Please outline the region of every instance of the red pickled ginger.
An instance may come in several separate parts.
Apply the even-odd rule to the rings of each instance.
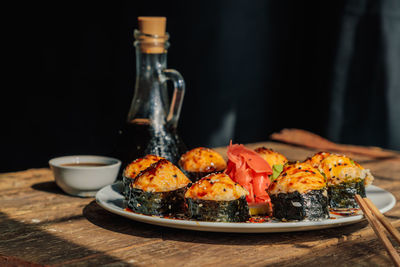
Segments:
[[[246,198],[248,203],[270,203],[271,201],[269,196],[266,190],[267,190],[270,184],[269,176],[273,173],[271,168],[267,162],[256,152],[245,147],[243,145],[237,144],[232,145],[232,141],[231,141],[227,151],[228,161],[225,173],[230,176],[231,179],[246,188],[249,193]]]

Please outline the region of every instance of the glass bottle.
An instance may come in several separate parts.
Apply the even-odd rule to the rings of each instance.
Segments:
[[[120,154],[119,158],[123,161],[123,166],[138,158],[142,157],[148,154],[158,155],[171,161],[172,163],[177,164],[181,155],[186,152],[186,148],[177,132],[177,127],[185,90],[185,83],[180,73],[172,69],[167,69],[167,50],[169,46],[169,35],[165,31],[165,18],[155,17],[139,17],[139,30],[134,31],[135,40],[134,45],[136,49],[136,77],[135,92],[128,115],[126,124],[121,134]],[[167,80],[173,81],[174,89],[171,103],[168,101]]]

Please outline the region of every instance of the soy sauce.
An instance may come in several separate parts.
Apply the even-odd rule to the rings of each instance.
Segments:
[[[86,162],[82,162],[80,163],[69,163],[61,164],[61,166],[65,166],[78,167],[93,167],[106,166],[110,164],[102,163]]]
[[[166,125],[152,125],[148,119],[135,119],[132,123],[127,123],[120,133],[117,152],[117,157],[121,159],[123,168],[135,159],[140,158],[146,155],[151,154],[163,157],[177,165],[181,155],[186,152],[186,147],[181,139],[178,135],[175,129]]]

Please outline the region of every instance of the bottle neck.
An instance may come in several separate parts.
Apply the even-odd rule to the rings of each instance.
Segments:
[[[135,123],[146,120],[153,125],[161,126],[167,123],[167,113],[169,106],[165,77],[162,73],[166,68],[167,60],[167,56],[166,49],[164,53],[145,53],[139,43],[136,43],[136,80],[134,96],[128,116],[128,122]]]
[[[132,123],[137,120],[148,120],[151,124],[161,126],[167,123],[167,112],[169,108],[169,104],[166,85],[166,78],[163,72],[166,68],[167,62],[167,50],[169,46],[168,40],[169,36],[167,33],[165,36],[156,36],[145,34],[135,30],[135,40],[134,45],[136,48],[136,80],[134,96],[128,116],[128,122]]]
[[[156,75],[160,74],[162,70],[166,68],[167,62],[167,52],[163,53],[143,53],[139,45],[136,48],[136,77],[142,79],[153,79],[155,74]]]
[[[158,75],[166,68],[167,60],[167,50],[169,46],[169,34],[167,33],[161,36],[145,34],[137,30],[134,31],[135,40],[134,45],[136,48],[136,77],[141,79],[148,78],[154,79],[154,75]]]

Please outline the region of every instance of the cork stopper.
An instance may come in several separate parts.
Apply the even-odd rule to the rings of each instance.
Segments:
[[[140,32],[151,35],[164,36],[165,36],[166,30],[166,17],[138,17],[138,23]]]
[[[153,37],[143,35],[140,39],[140,48],[143,53],[165,53],[165,42],[167,41],[166,28],[166,17],[138,17],[138,21],[139,31],[143,34],[155,36]]]

